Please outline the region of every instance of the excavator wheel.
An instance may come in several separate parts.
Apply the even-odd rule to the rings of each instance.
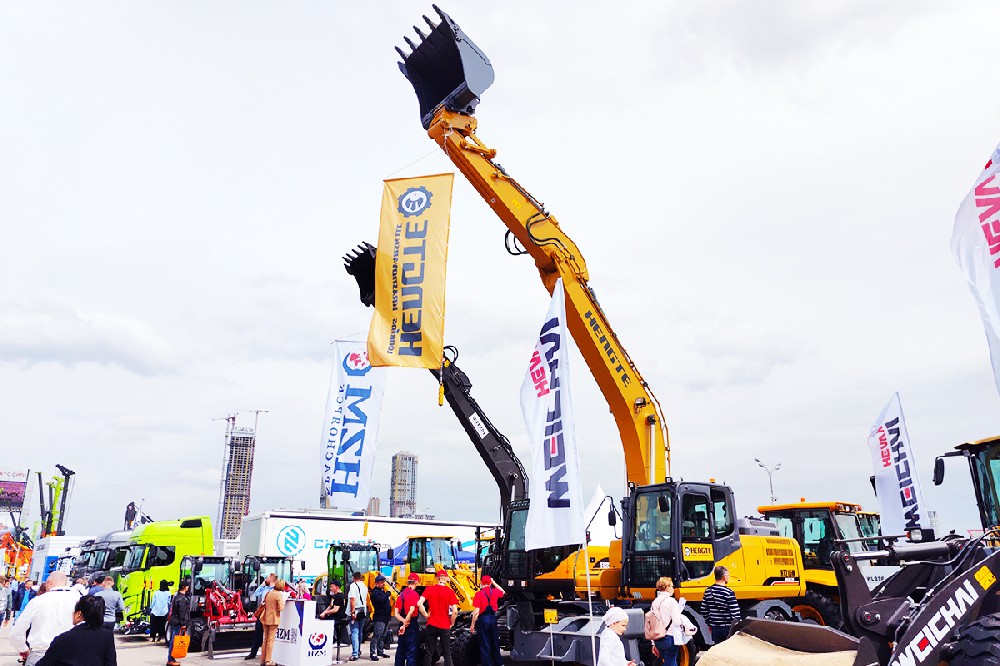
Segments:
[[[698,648],[693,639],[686,644],[679,647],[677,662],[678,666],[693,666],[697,660]]]
[[[950,666],[1000,666],[1000,613],[982,617],[959,631],[958,638],[945,648],[942,655]]]
[[[814,590],[807,590],[805,596],[792,602],[792,609],[800,615],[804,621],[840,629],[842,624],[841,614],[839,605],[828,596]]]
[[[192,618],[187,632],[190,638],[189,652],[201,651],[207,649],[208,629],[207,623],[205,619],[201,617]]]
[[[452,633],[451,652],[454,666],[476,666],[481,662],[480,658],[479,645],[476,636],[467,629],[458,629]]]

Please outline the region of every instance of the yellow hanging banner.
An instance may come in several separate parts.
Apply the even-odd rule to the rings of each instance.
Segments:
[[[371,365],[422,368],[440,367],[443,353],[447,248],[449,236],[453,173],[384,181],[376,262],[375,309],[368,337],[368,353]]]

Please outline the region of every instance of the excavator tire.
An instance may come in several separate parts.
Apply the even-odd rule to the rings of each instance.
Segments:
[[[839,604],[823,593],[813,590],[807,590],[806,595],[789,603],[792,607],[805,621],[814,623],[823,626],[828,626],[839,630],[842,625],[842,618]]]
[[[479,644],[475,635],[467,629],[458,629],[452,633],[451,652],[454,666],[477,666],[480,662]]]
[[[982,617],[959,631],[958,638],[945,648],[942,655],[950,666],[1000,666],[1000,613]]]

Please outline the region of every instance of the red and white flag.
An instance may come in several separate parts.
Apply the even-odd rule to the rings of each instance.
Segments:
[[[877,495],[880,506],[882,534],[889,536],[904,535],[908,530],[921,527],[930,528],[930,522],[920,485],[898,393],[895,393],[883,409],[872,427],[868,437],[868,443],[872,459]]]
[[[562,545],[580,544],[584,542],[584,512],[570,383],[568,346],[571,340],[566,327],[565,297],[562,280],[558,279],[553,292],[549,310],[535,343],[521,391],[520,400],[528,434],[532,463],[529,485],[529,507],[525,530],[525,548],[531,550]]]
[[[987,336],[996,384],[1000,392],[1000,295],[1000,180],[996,177],[1000,169],[1000,145],[998,145],[973,187],[962,202],[957,212],[951,242],[951,249],[966,277],[981,314]]]

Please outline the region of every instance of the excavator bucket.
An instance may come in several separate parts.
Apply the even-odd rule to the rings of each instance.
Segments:
[[[422,125],[427,130],[438,108],[443,105],[449,110],[472,115],[481,95],[494,82],[494,72],[488,58],[465,34],[449,16],[435,5],[431,5],[441,20],[436,24],[426,16],[422,17],[431,31],[426,35],[415,25],[414,30],[420,41],[417,45],[406,36],[404,40],[412,50],[408,55],[398,46],[396,52],[401,56],[400,69],[412,85],[418,98]]]
[[[354,277],[358,284],[361,302],[368,307],[373,307],[375,300],[375,272],[376,248],[369,243],[364,242],[344,256],[345,270]]]

